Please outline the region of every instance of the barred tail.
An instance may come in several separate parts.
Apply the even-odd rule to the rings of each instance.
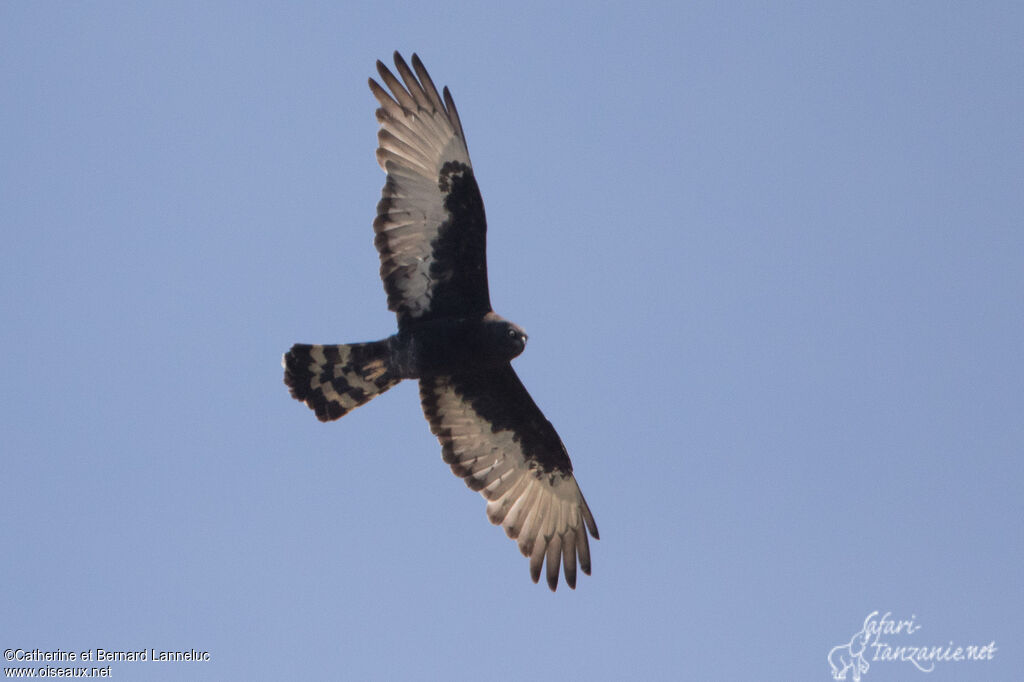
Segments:
[[[400,382],[391,366],[388,340],[367,343],[328,345],[295,344],[283,357],[284,381],[295,399],[305,402],[321,421],[335,420]]]

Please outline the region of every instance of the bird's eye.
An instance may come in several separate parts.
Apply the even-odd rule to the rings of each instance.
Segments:
[[[511,338],[516,338],[517,334],[515,330],[513,329],[509,329],[507,333],[508,337]]]

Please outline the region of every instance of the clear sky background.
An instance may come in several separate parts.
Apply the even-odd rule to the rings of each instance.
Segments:
[[[4,649],[209,650],[210,663],[113,663],[113,679],[570,679],[829,680],[828,651],[849,641],[873,610],[916,621],[917,632],[889,637],[891,645],[997,644],[993,661],[941,664],[927,676],[905,662],[873,662],[863,680],[1012,680],[1024,676],[1024,223],[1024,11],[1019,3],[396,3],[6,3],[0,4],[0,348],[3,358],[0,644]],[[279,356],[294,342],[366,341],[392,334],[370,228],[384,177],[374,161],[376,124],[366,78],[396,49],[419,53],[437,83],[452,86],[488,211],[490,285],[495,309],[530,332],[530,346],[514,366],[567,445],[603,538],[592,544],[594,575],[554,594],[529,580],[527,560],[484,515],[484,501],[448,471],[409,381],[336,423],[322,424],[284,388]]]

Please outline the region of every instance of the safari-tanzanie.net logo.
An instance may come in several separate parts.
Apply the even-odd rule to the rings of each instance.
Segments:
[[[866,617],[860,630],[856,632],[848,642],[834,647],[828,654],[828,661],[833,679],[860,682],[863,676],[876,665],[892,663],[911,665],[921,672],[928,673],[940,665],[982,662],[992,660],[997,650],[994,640],[984,645],[975,644],[963,645],[949,641],[944,644],[921,642],[921,637],[913,636],[923,627],[917,623],[913,614],[907,619],[898,620],[888,611],[880,616],[878,611],[873,611]]]

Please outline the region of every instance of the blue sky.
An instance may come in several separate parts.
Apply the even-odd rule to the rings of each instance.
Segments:
[[[992,661],[943,662],[927,675],[906,662],[873,661],[863,680],[1020,679],[1024,633],[1024,361],[1024,12],[1017,3],[697,3],[607,4],[203,3],[5,3],[0,6],[0,292],[3,359],[0,644],[4,649],[209,650],[209,663],[112,663],[115,680],[302,679],[831,679],[827,656],[876,611],[916,622],[918,631],[883,637],[891,646],[997,644]],[[374,159],[376,124],[366,78],[396,49],[420,54],[436,83],[452,86],[488,211],[491,297],[497,311],[529,331],[530,347],[514,366],[566,443],[603,538],[593,544],[594,575],[554,594],[529,580],[526,558],[484,516],[484,501],[447,470],[409,382],[335,423],[322,424],[283,387],[279,356],[293,343],[380,339],[395,330],[378,277],[371,224],[383,179]]]

